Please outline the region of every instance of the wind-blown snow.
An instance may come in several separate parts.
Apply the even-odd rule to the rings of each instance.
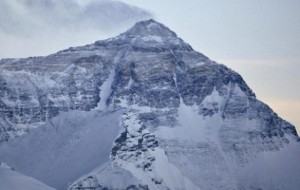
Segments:
[[[66,189],[69,184],[81,176],[91,171],[104,163],[109,162],[109,157],[113,142],[121,130],[119,126],[120,115],[123,111],[119,110],[114,112],[102,113],[98,111],[82,112],[84,111],[73,111],[61,114],[61,115],[52,119],[44,125],[17,139],[9,142],[0,146],[0,160],[5,162],[17,170],[27,175],[32,176],[41,181],[58,189]]]

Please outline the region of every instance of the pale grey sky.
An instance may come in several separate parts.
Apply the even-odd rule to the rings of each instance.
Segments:
[[[138,21],[150,18],[152,15],[146,11],[136,7],[118,1],[104,0],[0,0],[0,58],[9,57],[23,57],[45,55],[73,46],[84,45],[100,39],[107,38],[122,32]]]
[[[23,57],[49,54],[73,46],[84,45],[102,39],[114,36],[130,27],[134,22],[154,17],[158,21],[163,23],[176,33],[196,50],[203,53],[212,59],[226,65],[240,73],[256,94],[259,99],[267,103],[277,113],[300,129],[300,53],[300,0],[228,0],[224,1],[214,0],[122,0],[118,1],[106,0],[0,0],[0,58],[11,57]]]
[[[224,1],[214,0],[190,0],[186,1],[178,0],[122,0],[125,2],[150,10],[154,15],[157,20],[164,23],[174,30],[187,41],[193,44],[194,48],[201,50],[210,57],[214,57],[230,59],[283,59],[300,58],[299,50],[300,48],[300,0],[290,0],[286,1],[280,0],[228,0]]]

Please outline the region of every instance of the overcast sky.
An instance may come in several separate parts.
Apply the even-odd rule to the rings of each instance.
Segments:
[[[224,1],[214,0],[123,0],[119,1],[105,0],[0,0],[0,58],[9,57],[23,57],[50,54],[69,47],[88,44],[100,39],[114,36],[132,26],[136,21],[153,18],[166,25],[194,48],[211,58],[232,68],[241,74],[247,83],[254,91],[259,99],[267,103],[277,113],[300,129],[300,46],[300,0],[284,0],[228,0]]]

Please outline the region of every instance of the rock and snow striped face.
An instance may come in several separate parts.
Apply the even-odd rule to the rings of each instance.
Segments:
[[[0,90],[0,140],[10,141],[15,136],[40,122],[46,122],[45,127],[52,132],[46,135],[41,127],[24,137],[28,152],[24,152],[22,140],[16,140],[17,148],[3,148],[9,153],[0,155],[0,159],[14,157],[17,166],[24,167],[14,155],[20,155],[34,153],[30,146],[43,150],[43,145],[50,147],[57,142],[50,140],[38,146],[34,143],[36,139],[41,137],[54,139],[66,146],[66,151],[58,151],[54,149],[46,149],[56,165],[55,174],[66,172],[65,176],[59,176],[60,183],[66,184],[75,172],[69,172],[76,168],[76,176],[88,170],[80,170],[86,166],[95,166],[98,158],[102,160],[97,169],[76,181],[70,188],[77,189],[86,187],[95,189],[108,187],[114,189],[129,187],[140,189],[178,189],[182,190],[197,189],[240,189],[259,188],[272,189],[277,181],[287,187],[298,186],[299,180],[293,180],[291,184],[287,177],[282,177],[277,166],[273,164],[283,160],[282,153],[290,152],[291,160],[297,160],[299,153],[294,147],[299,146],[297,134],[294,127],[280,118],[267,106],[258,100],[239,74],[193,50],[189,45],[185,43],[166,27],[152,20],[137,23],[133,28],[117,37],[80,47],[68,49],[49,56],[16,60],[1,60]],[[115,119],[112,129],[109,123],[103,123],[106,117],[114,117],[115,111],[125,107],[126,112],[122,117],[120,126],[123,130],[119,133],[114,133],[118,127]],[[63,130],[53,131],[52,122],[69,116],[74,119],[73,113],[77,113],[75,122],[67,123],[64,129],[69,130],[70,134]],[[267,170],[277,168],[276,172],[261,182],[258,173],[247,167],[254,163]],[[67,167],[76,164],[75,160],[62,164],[66,152],[82,161],[82,167]],[[83,152],[91,148],[96,156],[74,154],[74,143]],[[34,164],[37,173],[49,174],[43,164],[38,163]],[[274,155],[280,155],[268,165],[260,166],[265,162],[271,161]],[[106,137],[101,127],[112,135]],[[81,115],[74,110],[88,111]],[[29,155],[26,160],[31,163],[32,159]],[[65,171],[58,172],[60,168],[65,168]],[[264,159],[262,155],[271,155]],[[65,145],[65,138],[70,139]],[[288,165],[288,170],[295,166]],[[251,178],[246,175],[251,171]]]

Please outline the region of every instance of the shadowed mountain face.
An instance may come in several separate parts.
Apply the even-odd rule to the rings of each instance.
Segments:
[[[10,149],[10,145],[16,147],[23,142],[29,143],[26,147],[30,153],[31,141],[23,139],[34,139],[34,135],[25,134],[32,129],[37,134],[41,134],[43,129],[61,124],[51,124],[55,118],[69,118],[70,114],[61,114],[75,110],[90,112],[99,111],[108,112],[121,108],[127,108],[122,118],[116,117],[124,131],[115,137],[109,162],[99,163],[100,169],[81,178],[71,185],[70,189],[169,189],[275,189],[293,189],[296,185],[300,186],[297,159],[300,154],[297,132],[293,126],[279,117],[266,105],[258,100],[239,74],[224,66],[216,63],[202,54],[195,51],[167,27],[153,20],[138,22],[126,32],[116,37],[80,47],[73,47],[45,57],[37,57],[21,59],[4,59],[0,61],[0,141],[6,156],[0,154],[0,158],[13,167],[17,165],[24,174],[32,175],[29,170],[24,171],[21,163],[17,160],[18,148]],[[43,175],[45,168],[36,164],[35,172]],[[79,166],[76,170],[78,177],[87,173],[86,168],[82,172]],[[45,182],[45,176],[35,176]],[[58,170],[52,170],[52,175],[57,175]],[[47,153],[57,155],[54,149]],[[63,181],[51,184],[69,184]],[[261,168],[272,173],[260,172]],[[95,122],[102,121],[94,117]],[[54,186],[60,190],[63,186]],[[11,157],[10,150],[15,150]],[[88,161],[81,157],[81,162]],[[62,159],[63,155],[56,158]],[[28,163],[32,158],[28,157]]]

